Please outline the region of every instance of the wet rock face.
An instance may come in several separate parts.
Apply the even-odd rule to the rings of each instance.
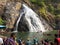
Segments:
[[[7,26],[6,24],[7,28],[13,28],[14,25],[16,20],[19,15],[19,12],[21,7],[21,3],[17,2],[16,3],[14,2],[10,2],[6,4],[6,7],[4,15],[6,20],[7,20]]]
[[[20,21],[18,25],[18,31],[23,32],[28,32],[29,31],[28,26],[28,24],[26,20],[25,21],[25,16],[22,16]]]

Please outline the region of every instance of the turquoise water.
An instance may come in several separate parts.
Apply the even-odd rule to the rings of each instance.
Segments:
[[[20,38],[26,40],[29,38],[30,40],[34,40],[32,39],[36,37],[39,41],[43,36],[42,33],[34,32],[22,32],[24,33],[18,32],[17,34],[17,38]]]

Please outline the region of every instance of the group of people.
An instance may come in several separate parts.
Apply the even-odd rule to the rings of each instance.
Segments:
[[[33,44],[29,38],[27,40],[19,39],[16,40],[16,34],[15,33],[11,33],[10,37],[0,37],[0,45],[38,45],[38,41],[37,38],[34,38],[33,40]]]
[[[60,37],[59,39],[57,35],[54,36],[57,38],[54,39],[54,43],[50,42],[46,39],[42,40],[39,41],[37,38],[38,37],[33,37],[33,42],[28,38],[27,40],[17,39],[16,41],[16,34],[15,33],[11,33],[10,37],[6,38],[8,37],[0,37],[0,45],[60,45]]]
[[[50,41],[47,39],[45,39],[41,41],[43,45],[60,45],[60,34],[55,34],[54,37],[55,35],[54,42]]]

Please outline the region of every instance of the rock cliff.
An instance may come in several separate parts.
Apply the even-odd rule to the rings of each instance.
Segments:
[[[54,23],[54,17],[52,17],[50,13],[46,13],[45,17],[44,14],[41,14],[41,12],[40,12],[40,6],[37,6],[37,5],[32,4],[29,0],[5,0],[5,1],[3,1],[0,3],[0,11],[1,12],[0,15],[1,17],[3,17],[4,20],[6,20],[6,26],[7,26],[7,28],[9,28],[11,29],[15,27],[15,25],[20,13],[19,11],[20,11],[21,7],[22,7],[22,3],[25,3],[29,6],[37,13],[39,14],[39,16],[42,16],[42,18],[46,19],[45,21],[48,22],[48,24],[51,23],[51,22]],[[24,24],[25,25],[19,24],[19,26],[23,27],[23,26],[27,26]],[[27,28],[27,27],[24,28],[20,28],[22,30],[23,29],[25,31],[25,28]],[[53,21],[52,20],[53,19]],[[47,27],[49,26],[49,25]],[[22,19],[23,20],[23,19]],[[24,22],[24,21],[23,21]],[[21,22],[22,23],[22,22]],[[21,26],[22,25],[22,26]],[[51,27],[51,26],[50,26]],[[27,29],[28,30],[28,29]]]

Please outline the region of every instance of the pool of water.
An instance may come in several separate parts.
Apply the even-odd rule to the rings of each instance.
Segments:
[[[19,39],[27,40],[29,38],[30,40],[34,40],[32,39],[36,37],[39,41],[43,36],[44,35],[40,32],[17,32],[16,34],[16,38]],[[2,35],[9,37],[11,33],[6,34],[8,33]]]
[[[25,40],[27,40],[29,38],[30,40],[34,40],[32,39],[36,37],[39,41],[43,36],[42,33],[36,32],[22,32],[24,33],[18,32],[17,34],[17,38],[21,38]]]

